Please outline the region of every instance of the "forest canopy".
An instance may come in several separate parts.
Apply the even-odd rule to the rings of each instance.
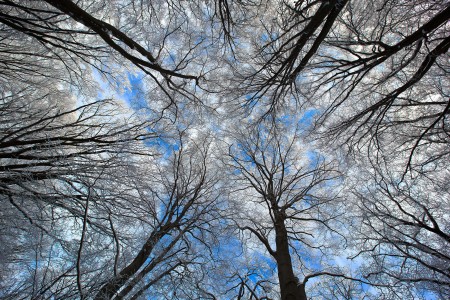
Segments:
[[[286,300],[331,299],[450,299],[450,59],[450,2],[442,0],[197,0],[193,1],[157,0],[0,0],[0,299],[279,299]]]

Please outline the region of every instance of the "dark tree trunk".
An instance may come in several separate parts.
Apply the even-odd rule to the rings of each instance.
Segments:
[[[282,217],[276,217],[276,222],[275,226],[276,234],[276,258],[278,270],[278,276],[280,285],[281,295],[281,300],[307,300],[304,285],[300,285],[297,278],[295,276],[293,270],[289,247],[287,231]]]

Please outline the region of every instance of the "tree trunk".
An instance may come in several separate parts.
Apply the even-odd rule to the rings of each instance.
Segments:
[[[307,300],[304,285],[300,285],[297,278],[295,276],[293,270],[289,248],[287,231],[284,222],[284,218],[277,218],[275,226],[276,234],[276,257],[281,294],[281,300]]]

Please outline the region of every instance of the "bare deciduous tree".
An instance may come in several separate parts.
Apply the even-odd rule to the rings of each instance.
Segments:
[[[136,299],[147,297],[167,299],[218,298],[282,299],[378,297],[382,298],[449,297],[448,209],[449,107],[448,65],[450,7],[447,1],[403,0],[349,1],[220,0],[208,1],[143,0],[97,1],[45,0],[0,0],[0,266],[0,297],[7,299],[48,299],[55,298]],[[347,162],[345,181],[337,170],[337,162],[326,159],[301,141],[308,125],[314,121],[309,136],[321,140],[322,154],[331,148]],[[366,265],[339,267],[334,262],[338,242],[348,242],[345,255],[355,252],[355,263],[364,257]],[[347,192],[345,204],[336,195],[336,182]],[[222,255],[229,249],[238,248],[246,257]]]
[[[401,181],[401,172],[379,166],[359,173],[364,182],[356,180],[352,192],[356,200],[357,209],[352,209],[353,213],[359,217],[361,226],[354,229],[358,234],[359,255],[368,259],[365,267],[366,277],[374,282],[386,282],[393,288],[402,288],[405,284],[410,291],[426,291],[441,299],[445,299],[450,295],[449,286],[450,273],[448,268],[450,257],[448,250],[450,241],[448,229],[449,225],[446,215],[449,205],[448,172],[432,173],[409,180]]]
[[[211,232],[212,222],[219,217],[216,200],[221,196],[216,184],[219,178],[208,168],[209,160],[209,144],[207,140],[202,140],[200,144],[196,144],[200,141],[190,141],[186,145],[181,138],[179,147],[166,167],[158,170],[153,179],[149,178],[143,185],[147,188],[141,189],[150,197],[153,208],[152,225],[146,236],[143,245],[131,260],[114,276],[102,285],[94,299],[108,299],[114,296],[122,298],[133,290],[140,281],[159,264],[164,263],[173,257],[178,257],[185,252],[189,253],[194,241],[204,242],[204,236]],[[136,293],[142,293],[151,286],[147,284]]]
[[[336,233],[331,224],[339,215],[339,200],[333,192],[327,190],[327,184],[331,188],[332,182],[339,179],[340,175],[333,162],[327,162],[323,157],[312,153],[307,154],[302,148],[298,130],[282,131],[280,127],[266,127],[262,124],[252,130],[242,132],[235,145],[230,146],[230,163],[237,189],[244,192],[235,194],[240,200],[236,200],[241,211],[235,218],[238,228],[257,238],[276,262],[281,299],[306,299],[305,283],[314,271],[310,269],[308,250],[318,249],[325,252],[327,247],[320,233]],[[296,127],[295,123],[290,125]]]

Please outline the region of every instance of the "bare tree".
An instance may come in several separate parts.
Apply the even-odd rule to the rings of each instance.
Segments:
[[[176,1],[172,0],[70,1],[0,0],[0,229],[1,299],[93,298],[98,299],[138,299],[146,296],[167,299],[217,298],[260,299],[280,298],[285,299],[370,297],[363,284],[375,286],[373,297],[395,298],[416,297],[432,292],[435,297],[448,298],[448,169],[449,143],[448,50],[450,46],[448,24],[450,7],[447,1],[398,0],[356,1],[285,1],[257,0]],[[307,147],[301,138],[306,125],[296,120],[306,109],[313,109],[315,120],[310,136],[322,138],[323,150],[343,150],[348,166],[345,183],[335,164]],[[338,241],[352,242],[356,258],[364,258],[367,264],[362,269],[366,277],[338,268],[333,262]],[[246,257],[228,257],[233,266],[218,254],[236,241]],[[347,188],[346,216],[333,186],[338,182]],[[252,254],[271,258],[263,261],[248,259]],[[217,149],[224,139],[229,148],[221,153]]]
[[[358,209],[352,209],[360,220],[362,225],[358,229],[358,244],[361,250],[358,255],[367,258],[366,277],[374,282],[388,282],[391,287],[400,289],[406,287],[420,295],[423,290],[433,294],[441,300],[449,297],[449,280],[450,276],[448,268],[450,255],[448,251],[450,239],[448,230],[449,224],[445,216],[449,206],[448,183],[448,172],[431,173],[409,180],[401,181],[401,172],[396,171],[391,167],[387,169],[380,165],[359,173],[365,184],[355,179],[355,185],[353,189],[353,195],[358,199],[357,203]]]
[[[174,1],[125,1],[118,3],[107,1],[92,2],[54,1],[14,1],[6,0],[0,2],[1,11],[0,20],[2,34],[5,38],[2,42],[5,47],[5,69],[17,73],[37,74],[46,77],[53,76],[51,64],[57,62],[66,72],[66,79],[78,87],[86,84],[85,76],[96,70],[114,84],[122,84],[123,80],[130,72],[139,74],[148,79],[146,87],[148,92],[155,96],[153,108],[157,107],[160,113],[170,107],[174,108],[188,99],[192,102],[202,103],[196,92],[200,79],[212,68],[205,65],[205,60],[199,55],[210,42],[206,35],[196,31],[196,26],[190,24],[190,17],[197,14],[197,6],[191,6],[185,3],[178,4]],[[47,69],[35,68],[36,63],[25,64],[23,59],[29,56],[36,57],[40,61],[48,61]],[[168,19],[160,18],[167,13]],[[32,50],[28,49],[30,44],[34,46]]]
[[[441,145],[448,142],[448,127],[446,115],[449,109],[448,88],[444,82],[448,71],[448,50],[450,46],[447,24],[450,7],[445,1],[421,1],[413,3],[409,1],[373,1],[369,3],[362,1],[295,1],[293,5],[286,1],[282,1],[261,17],[264,26],[253,25],[257,36],[246,48],[236,63],[234,86],[245,97],[248,107],[258,107],[261,115],[275,114],[284,107],[312,106],[322,111],[317,123],[327,139],[336,138],[340,143],[354,149],[366,143],[374,144],[374,150],[392,148],[385,141],[399,140],[398,147],[409,155],[404,160],[406,173],[431,161],[447,157],[448,151]],[[425,159],[419,153],[432,146],[433,150]]]
[[[448,53],[449,45],[448,26],[449,5],[444,1],[425,2],[393,1],[366,2],[362,1],[298,1],[293,4],[281,2],[277,11],[270,11],[273,15],[264,19],[267,25],[259,29],[252,45],[252,59],[235,72],[236,84],[254,111],[268,118],[282,117],[284,107],[294,107],[292,111],[299,111],[296,105],[317,107],[318,116],[314,133],[323,134],[323,148],[340,147],[354,154],[349,160],[362,169],[372,167],[375,175],[362,184],[373,193],[359,192],[356,198],[366,221],[381,227],[370,229],[365,226],[368,237],[376,232],[385,237],[394,231],[385,227],[392,221],[400,217],[396,238],[384,238],[378,242],[374,252],[387,247],[390,259],[377,259],[379,273],[392,275],[393,280],[384,279],[394,286],[412,282],[418,269],[404,268],[399,276],[398,269],[404,262],[392,258],[398,255],[415,267],[414,257],[428,257],[415,252],[410,233],[400,225],[414,222],[403,215],[405,210],[411,216],[422,215],[426,216],[422,223],[436,223],[439,228],[445,228],[445,218],[440,209],[448,206],[447,196],[434,192],[443,188],[440,182],[436,188],[434,181],[441,182],[438,174],[448,174],[448,86],[444,83],[448,73]],[[436,242],[430,235],[430,245],[423,239],[418,244],[432,248],[438,255],[447,246]],[[417,281],[435,281],[436,286],[422,284],[422,290],[438,290],[438,286],[448,285],[441,279],[416,278]],[[435,196],[433,201],[420,201],[427,192]],[[387,190],[398,192],[393,196],[386,197]],[[421,203],[421,207],[414,208],[413,202]],[[357,170],[348,174],[359,177]],[[437,294],[445,298],[445,291]],[[419,185],[423,191],[417,195]],[[385,207],[385,201],[392,204]],[[430,275],[437,276],[433,270]]]
[[[188,82],[199,78],[179,73],[190,62],[189,56],[198,44],[190,34],[192,48],[180,49],[173,70],[165,69],[155,60],[166,61],[166,44],[178,33],[182,18],[171,22],[169,28],[157,27],[158,58],[154,56],[128,35],[132,30],[128,28],[126,33],[90,14],[71,1],[53,3],[56,8],[42,2],[24,1],[1,1],[1,58],[6,70],[1,75],[1,162],[2,236],[4,255],[1,261],[3,268],[12,272],[2,285],[2,294],[7,298],[49,298],[89,298],[97,294],[97,298],[137,298],[162,282],[183,278],[187,281],[199,276],[189,269],[194,265],[203,265],[208,252],[192,250],[199,247],[195,241],[205,241],[212,231],[208,216],[212,218],[213,210],[214,179],[207,174],[208,145],[183,145],[170,165],[153,157],[156,152],[151,147],[162,122],[155,124],[152,115],[133,114],[125,106],[112,100],[87,100],[98,97],[98,85],[92,82],[92,68],[110,77],[117,51],[121,57],[118,61],[124,65],[126,59],[158,82],[162,79],[167,86],[158,86],[173,105],[173,95],[167,88],[182,92],[184,83],[174,83],[173,78]],[[136,18],[144,19],[160,13],[165,3],[156,8],[146,3],[151,12],[144,10]],[[166,107],[155,105],[145,113],[156,111],[160,118]],[[101,2],[87,8],[95,14],[102,13]],[[135,10],[134,2],[125,7]],[[139,177],[149,179],[144,183]],[[156,164],[155,168],[144,167]]]
[[[447,29],[449,6],[442,2],[428,3],[415,3],[414,8],[408,3],[396,3],[388,1],[381,4],[373,3],[372,14],[363,14],[368,9],[360,4],[348,4],[348,14],[342,20],[346,30],[341,33],[339,28],[332,37],[330,44],[337,51],[343,51],[335,58],[331,53],[332,49],[324,51],[322,66],[317,67],[325,73],[323,83],[339,90],[321,119],[329,121],[330,134],[343,136],[343,141],[352,147],[369,142],[374,145],[373,150],[388,151],[394,147],[398,149],[397,157],[404,156],[405,172],[414,171],[433,161],[443,159],[449,154],[442,145],[448,143],[448,125],[445,117],[448,113],[448,92],[442,80],[446,75],[447,52],[450,45]],[[425,156],[421,154],[426,147],[429,151]],[[340,36],[345,36],[345,40],[341,41]]]
[[[78,290],[70,288],[74,282],[80,286],[81,262],[83,252],[86,259],[92,259],[93,252],[100,256],[106,252],[104,247],[97,248],[91,237],[86,237],[87,230],[93,230],[93,236],[113,237],[114,226],[105,221],[112,214],[109,207],[111,198],[105,195],[107,189],[99,189],[105,181],[118,182],[118,177],[114,178],[110,174],[127,167],[129,163],[123,158],[131,156],[153,156],[152,152],[143,143],[156,136],[147,130],[150,122],[141,120],[110,99],[100,100],[78,105],[67,92],[54,86],[59,83],[48,79],[37,83],[2,85],[1,95],[0,132],[0,195],[2,203],[2,240],[6,246],[4,259],[1,265],[7,270],[11,270],[11,282],[2,287],[4,294],[10,297],[40,297],[49,293],[69,297]],[[86,270],[87,277],[95,277],[95,264],[91,263],[91,269]]]
[[[93,106],[80,107],[81,113],[70,123],[58,123],[65,113],[46,119],[35,112],[30,122],[37,125],[28,131],[22,126],[3,142],[4,164],[1,196],[5,206],[2,212],[2,238],[7,255],[2,260],[3,267],[18,270],[11,284],[2,288],[7,297],[15,298],[30,295],[34,298],[55,296],[67,298],[72,297],[106,299],[137,298],[149,289],[174,279],[190,281],[201,274],[195,266],[205,264],[209,242],[214,236],[214,222],[220,218],[216,202],[220,195],[216,185],[218,178],[209,171],[209,143],[206,139],[200,144],[195,141],[180,140],[179,148],[167,162],[153,158],[141,139],[155,134],[130,135],[139,128],[113,122],[127,133],[120,139],[121,132],[107,127],[106,123],[88,123],[93,117],[87,110]],[[26,264],[33,264],[33,268],[27,272],[22,269]],[[21,126],[28,119],[21,118]],[[56,136],[60,127],[63,134]],[[26,257],[34,252],[36,257]],[[19,251],[12,251],[16,246]]]
[[[183,259],[183,253],[191,253],[191,248],[195,248],[195,242],[204,242],[206,235],[212,233],[212,222],[219,217],[217,203],[220,193],[216,185],[218,178],[208,167],[209,161],[209,144],[207,140],[197,141],[190,141],[186,144],[181,138],[179,148],[164,168],[159,168],[153,178],[148,178],[147,182],[143,183],[146,188],[142,189],[150,198],[153,208],[152,212],[151,227],[146,230],[146,237],[141,247],[119,272],[105,282],[97,293],[94,299],[109,299],[115,296],[121,298],[133,291],[139,282],[143,279],[160,264],[171,266],[168,262],[174,258]],[[152,285],[146,284],[136,293],[140,294]],[[201,256],[200,252],[197,256]]]
[[[245,49],[246,53],[240,57],[244,60],[237,62],[243,66],[235,68],[236,85],[246,97],[247,105],[252,107],[258,103],[264,106],[264,114],[275,113],[280,107],[291,104],[291,97],[297,98],[298,101],[303,101],[302,96],[304,92],[296,79],[300,77],[315,61],[316,54],[321,46],[326,43],[331,30],[336,26],[337,20],[348,1],[296,1],[292,3],[285,1],[274,1],[269,8],[259,16],[261,22],[254,24],[257,36],[252,32],[253,37],[250,50]]]
[[[281,299],[307,299],[305,285],[309,278],[326,274],[315,274],[307,262],[313,258],[306,251],[317,249],[325,252],[327,246],[320,233],[328,234],[330,239],[335,231],[330,224],[339,216],[339,200],[331,190],[331,186],[340,176],[333,162],[328,162],[319,155],[310,153],[310,159],[306,158],[307,153],[303,152],[298,130],[284,131],[279,127],[266,127],[262,124],[255,128],[241,133],[234,145],[230,146],[229,155],[231,159],[230,165],[234,174],[235,188],[244,192],[235,196],[241,200],[235,200],[240,210],[235,219],[239,229],[257,238],[269,254],[276,262]]]

